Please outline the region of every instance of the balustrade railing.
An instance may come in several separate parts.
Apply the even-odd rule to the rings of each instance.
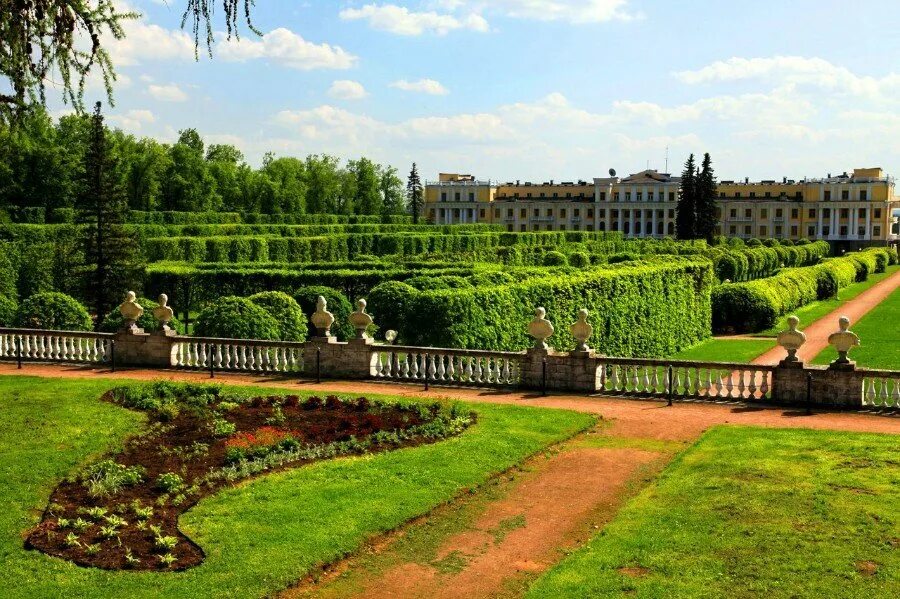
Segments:
[[[112,356],[113,334],[106,333],[0,328],[0,359],[11,360],[76,363],[102,363],[111,362]]]
[[[374,378],[380,379],[406,381],[428,381],[435,384],[511,387],[517,386],[521,378],[521,362],[524,357],[524,353],[393,346],[377,346],[372,349],[377,356]]]
[[[621,395],[728,400],[761,400],[769,397],[772,386],[772,372],[775,366],[764,366],[729,363],[672,361],[632,358],[601,358],[598,370],[598,392],[609,395]]]
[[[900,408],[900,372],[896,371],[861,370],[863,376],[862,402],[864,406],[873,407],[882,407]]]
[[[190,337],[179,337],[174,341],[172,355],[172,366],[179,368],[223,371],[244,372],[302,373],[304,369],[303,351],[304,343],[289,342]]]

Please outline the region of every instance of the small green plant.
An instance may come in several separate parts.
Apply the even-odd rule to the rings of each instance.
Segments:
[[[79,508],[78,513],[86,515],[97,522],[106,516],[107,512],[106,508],[99,507],[85,508]]]
[[[64,544],[68,547],[72,548],[73,547],[80,547],[81,543],[78,536],[71,532],[64,538]]]
[[[127,526],[128,522],[119,516],[115,515],[104,516],[104,519],[108,525],[116,527],[122,527]]]
[[[273,403],[272,416],[266,419],[266,424],[277,426],[282,424],[287,420],[282,410],[281,404],[276,402],[277,403]]]
[[[172,472],[164,473],[159,476],[156,481],[156,488],[168,493],[175,492],[181,489],[185,486],[182,477],[176,473]]]
[[[148,526],[148,524],[146,520],[138,520],[135,524],[135,528],[140,531],[147,530]]]
[[[110,525],[108,526],[101,526],[100,531],[101,537],[108,539],[114,538],[118,537],[119,532],[117,527]]]
[[[142,466],[127,466],[117,463],[112,460],[105,460],[88,467],[83,476],[83,483],[93,497],[114,495],[124,487],[139,483],[143,478],[145,470]]]
[[[136,566],[140,564],[140,560],[134,556],[130,549],[126,548],[124,557],[125,559],[126,565],[132,567]]]
[[[57,522],[58,527],[61,528],[67,528],[71,526],[73,522],[69,519],[63,518],[59,518]]]
[[[85,552],[89,555],[93,556],[99,554],[101,548],[100,545],[95,543],[96,544],[86,545],[85,548]]]
[[[217,437],[226,437],[232,435],[236,430],[236,425],[222,418],[217,417],[212,420],[211,425],[212,433]]]
[[[152,517],[154,512],[153,508],[150,505],[145,507],[134,507],[132,510],[136,518],[141,521],[146,520]]]
[[[177,537],[171,536],[161,535],[157,534],[154,541],[154,544],[157,549],[162,550],[171,551],[176,546],[178,541]]]
[[[79,517],[72,523],[72,527],[79,532],[83,532],[92,525],[90,522]]]
[[[160,564],[166,567],[171,567],[178,559],[171,553],[167,553],[159,557]]]

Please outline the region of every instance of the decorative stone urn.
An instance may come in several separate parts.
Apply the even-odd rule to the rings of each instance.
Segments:
[[[361,340],[367,340],[369,339],[366,333],[367,328],[374,322],[371,316],[365,312],[367,304],[366,299],[359,299],[356,303],[358,309],[349,315],[349,320],[356,330],[356,339]]]
[[[853,366],[854,362],[850,361],[847,356],[850,349],[860,345],[860,339],[856,334],[849,330],[850,322],[849,317],[843,316],[839,318],[839,330],[831,334],[828,339],[829,343],[838,353],[839,357],[831,364],[834,366]]]
[[[160,294],[158,298],[159,306],[152,311],[154,317],[160,324],[160,329],[165,333],[173,332],[169,325],[169,323],[174,319],[174,312],[172,308],[168,306],[168,298],[166,294]]]
[[[787,356],[782,363],[798,363],[799,361],[796,355],[797,351],[806,341],[806,335],[797,328],[800,322],[799,318],[795,315],[791,315],[788,319],[788,329],[779,333],[777,337],[777,343],[787,351]]]
[[[588,310],[583,308],[578,311],[577,321],[570,326],[570,331],[572,335],[578,342],[573,352],[587,353],[592,350],[587,344],[588,339],[590,338],[593,332],[593,326],[587,322]]]
[[[136,302],[136,294],[132,291],[128,291],[126,295],[125,300],[119,307],[120,313],[124,319],[124,329],[138,332],[136,325],[137,320],[140,319],[145,310]]]
[[[322,296],[318,296],[316,312],[311,317],[312,322],[317,331],[318,337],[331,337],[330,328],[335,321],[334,315],[327,310],[327,300]]]
[[[528,333],[536,339],[535,349],[543,349],[545,350],[549,348],[545,340],[554,335],[554,328],[551,322],[545,318],[546,314],[546,310],[542,307],[538,307],[535,311],[535,316],[528,326]]]

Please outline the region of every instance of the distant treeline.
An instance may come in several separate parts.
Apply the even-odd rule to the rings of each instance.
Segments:
[[[107,130],[118,176],[126,191],[129,208],[136,211],[221,212],[268,215],[292,215],[315,214],[391,216],[404,213],[405,185],[394,168],[362,158],[344,163],[334,156],[313,154],[302,158],[266,155],[260,168],[249,167],[240,151],[231,144],[206,144],[195,129],[182,130],[176,143],[164,144],[150,138],[141,138],[116,130]],[[0,208],[8,219],[24,222],[70,222],[70,210],[77,210],[84,169],[90,122],[87,116],[65,115],[55,123],[45,111],[36,107],[18,128],[11,129],[0,123]],[[289,218],[263,219],[255,222],[297,222]]]

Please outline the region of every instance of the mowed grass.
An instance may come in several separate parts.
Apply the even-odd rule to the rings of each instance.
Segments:
[[[707,432],[699,442],[675,459],[656,483],[632,500],[599,535],[539,579],[529,590],[528,597],[663,597],[871,598],[900,596],[900,466],[898,436],[791,429],[720,427]]]
[[[858,323],[851,323],[851,330],[860,337],[861,345],[851,350],[849,355],[850,359],[855,360],[859,366],[881,369],[900,370],[900,287],[868,313]],[[837,358],[837,352],[829,346],[812,361],[816,364],[828,364]],[[837,330],[838,323],[833,327]]]
[[[479,422],[459,437],[438,443],[369,456],[328,461],[255,479],[204,500],[180,519],[181,529],[207,551],[206,562],[186,572],[110,572],[85,568],[23,548],[23,533],[38,522],[50,492],[61,478],[76,471],[82,463],[118,446],[127,435],[139,431],[144,421],[141,415],[98,400],[103,391],[123,382],[0,376],[0,506],[0,561],[3,565],[0,597],[191,597],[255,597],[272,595],[318,567],[356,551],[367,539],[394,528],[479,485],[536,452],[593,425],[593,416],[571,412],[511,406],[473,405]],[[276,391],[269,387],[259,391],[268,395]]]
[[[713,362],[733,362],[744,363],[749,362],[774,347],[774,340],[750,338],[743,339],[725,338],[712,338],[704,341],[688,349],[670,356],[674,359]]]
[[[887,266],[886,272],[871,274],[866,281],[850,285],[840,290],[835,298],[810,303],[788,314],[781,317],[776,325],[770,329],[757,334],[761,336],[775,337],[782,331],[788,328],[787,319],[793,313],[801,319],[801,329],[839,308],[848,301],[852,300],[881,281],[887,278],[900,270],[900,265]]]

